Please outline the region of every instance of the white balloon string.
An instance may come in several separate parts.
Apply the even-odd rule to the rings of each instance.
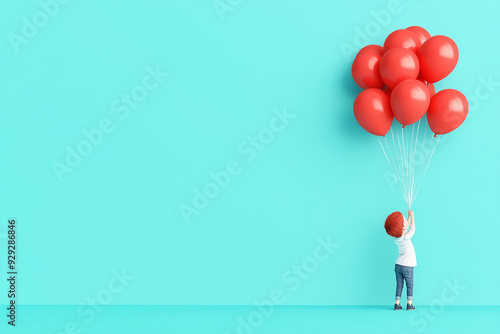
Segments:
[[[394,136],[394,134],[391,127],[391,135],[393,143],[394,151],[396,159],[395,165],[395,169],[399,178],[402,188],[403,186],[404,192],[402,192],[402,193],[404,200],[406,196],[405,195],[407,191],[404,185],[402,176],[401,174],[400,176],[398,164],[399,166],[400,155],[397,150],[396,142]],[[398,144],[399,142],[399,136],[398,138]],[[399,144],[399,148],[401,149],[401,147]]]
[[[410,209],[416,198],[434,153],[439,143],[440,138],[439,136],[433,148],[431,148],[433,141],[433,133],[430,132],[431,139],[428,139],[427,127],[423,133],[420,132],[421,119],[419,121],[407,126],[401,128],[401,133],[397,129],[397,124],[395,129],[390,128],[390,139],[392,139],[392,149],[385,135],[383,141],[378,137],[379,144],[388,163],[392,171],[394,179],[399,190],[404,200]],[[417,160],[418,151],[420,151],[420,155]],[[411,126],[411,136],[409,132]],[[423,146],[420,149],[419,145]],[[394,150],[394,155],[391,151]]]
[[[390,162],[388,157],[383,146],[381,141],[379,137],[378,139],[379,141],[379,143],[383,151],[384,155],[386,158],[389,164],[389,165],[391,168],[392,170],[392,167],[391,162]]]
[[[412,135],[412,145],[410,149],[411,159],[411,169],[410,178],[411,190],[410,203],[410,207],[413,202],[412,199],[413,199],[414,191],[414,185],[413,178],[415,166],[414,151],[415,144],[417,141],[418,134],[418,130],[417,131],[416,136],[414,136],[415,128],[415,126],[417,126],[417,130],[418,128],[419,122],[418,125],[413,124]]]
[[[399,189],[402,195],[403,195],[403,193],[401,187],[400,187],[395,174],[394,171],[393,165],[390,160],[384,148],[380,139],[378,137],[379,143],[383,151],[385,157],[390,166],[392,171],[393,171],[393,175],[396,181],[397,186],[398,184],[398,189]],[[385,140],[385,137],[384,138]]]
[[[406,166],[407,174],[406,174],[408,189],[410,189],[409,193],[408,194],[408,202],[410,201],[411,189],[409,180],[410,180],[409,176],[410,172],[410,167],[411,169],[410,162],[410,156],[409,151],[411,143],[411,139],[409,127],[405,130],[407,138],[406,143]]]
[[[420,186],[424,178],[430,162],[435,151],[439,143],[440,137],[438,137],[437,141],[433,149],[428,162],[425,169],[424,173],[417,189],[417,191],[415,195],[415,199],[418,194],[418,192],[420,188]]]
[[[404,199],[405,195],[404,194],[405,192],[403,188],[400,179],[398,182],[399,174],[396,163],[395,164],[394,159],[390,148],[387,141],[386,137],[384,137],[384,139],[387,149],[389,153],[390,159],[393,163],[392,164],[393,174],[396,173],[394,176],[399,189],[400,189],[401,194],[403,197]],[[392,127],[391,129],[391,133],[393,140],[394,138],[394,136],[392,134]]]
[[[406,176],[406,168],[405,164],[406,158],[406,153],[404,135],[404,128],[401,128],[401,132],[402,150],[402,175],[404,178],[404,183],[407,190],[408,188]],[[408,193],[407,191],[407,198],[408,197]],[[406,200],[408,203],[408,198]]]
[[[418,142],[418,138],[420,125],[421,120],[418,121],[418,122],[416,134],[415,141],[413,149],[413,157],[412,176],[412,194],[410,202],[410,207],[413,203],[414,199],[413,193],[414,195],[415,181],[415,171],[416,167],[415,156]]]
[[[421,160],[422,160],[424,156],[423,153],[424,148],[426,140],[427,128],[425,128],[422,144],[421,156],[420,157],[419,162],[421,163],[418,163],[422,166]],[[419,171],[419,175],[420,175],[421,169],[420,167]]]
[[[413,154],[414,138],[415,128],[415,124],[412,124],[412,137],[411,144],[409,152],[410,166],[409,165],[410,172],[409,172],[410,192],[409,207],[411,208],[413,192],[412,171],[413,173]]]
[[[408,192],[408,196],[407,200],[409,204],[409,200],[410,192],[408,173],[409,168],[408,163],[408,146],[409,144],[408,131],[405,126],[405,128],[401,131],[403,131],[404,143],[404,148],[405,168],[405,176],[406,186],[409,191]]]
[[[398,142],[399,148],[400,150],[399,155],[401,162],[401,178],[404,188],[405,186],[406,192],[405,200],[407,203],[407,190],[406,185],[404,181],[404,149],[403,151],[404,145],[402,145],[403,139],[402,134],[402,130],[401,128],[401,133],[400,135],[398,131]],[[401,140],[400,138],[401,136]]]
[[[429,153],[431,145],[430,145],[432,141],[432,132],[430,132],[430,139],[425,138],[423,143],[422,145],[427,147],[422,163],[420,167],[419,175],[420,181],[420,183],[423,177],[422,174],[422,171],[424,171],[424,166],[426,165],[427,159],[429,156],[428,152]],[[427,143],[428,142],[430,143]]]

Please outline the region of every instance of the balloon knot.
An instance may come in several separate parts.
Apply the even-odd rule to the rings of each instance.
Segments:
[[[437,134],[435,134],[434,137],[437,137]]]
[[[405,125],[403,125],[402,128],[405,128]]]

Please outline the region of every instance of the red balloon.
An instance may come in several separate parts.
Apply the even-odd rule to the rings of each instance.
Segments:
[[[459,55],[456,43],[449,37],[438,35],[430,38],[421,46],[417,54],[420,64],[420,68],[421,76],[428,82],[433,83],[443,79],[451,73],[457,64]]]
[[[398,48],[403,48],[408,49],[416,53],[421,45],[421,42],[419,36],[413,32],[409,30],[404,29],[400,29],[391,33],[386,39],[384,43],[384,51],[386,52],[391,49]]]
[[[430,33],[423,28],[418,26],[412,26],[405,29],[408,30],[416,34],[419,38],[422,44],[428,39],[431,37]]]
[[[369,88],[381,88],[384,84],[380,76],[379,67],[381,56],[380,52],[374,51],[366,50],[363,52],[360,51],[354,60],[352,67],[352,75],[354,80],[360,87],[364,89]]]
[[[428,123],[431,129],[436,135],[440,135],[448,133],[459,127],[464,121],[468,113],[469,106],[466,97],[459,91],[452,89],[447,89],[437,92],[431,100],[427,115]]]
[[[388,88],[390,87],[385,86],[381,89],[387,94],[387,96],[390,98],[392,91],[392,89]]]
[[[428,83],[427,86],[428,89],[430,94],[430,98],[431,98],[436,94],[434,85],[432,83]]]
[[[380,89],[370,88],[361,92],[355,99],[353,108],[355,117],[358,122],[365,130],[374,135],[383,136],[390,130],[394,118],[390,106],[390,102],[389,97]]]
[[[433,84],[426,81],[421,77],[419,77],[416,79],[424,83],[428,89],[430,94],[430,98],[432,98],[435,94],[435,88]]]
[[[364,47],[358,52],[356,56],[358,56],[363,53],[367,51],[372,51],[380,54],[380,56],[382,56],[384,52],[382,47],[378,45],[368,45]]]
[[[429,107],[430,101],[430,94],[425,84],[418,80],[410,79],[401,82],[393,89],[390,100],[393,113],[396,118],[403,126],[411,124],[417,121],[425,115]]]
[[[415,53],[407,49],[401,48],[388,50],[381,58],[379,68],[381,77],[383,81],[389,88],[393,89],[400,82],[407,79],[416,79],[419,73],[419,62]]]

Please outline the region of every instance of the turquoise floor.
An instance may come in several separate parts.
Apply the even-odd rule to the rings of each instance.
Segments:
[[[400,334],[421,333],[476,333],[480,334],[493,333],[500,334],[500,306],[420,306],[414,311],[393,311],[390,306],[280,306],[270,309],[259,310],[254,306],[105,306],[96,310],[74,306],[20,306],[17,310],[17,324],[14,329],[7,325],[4,315],[0,329],[1,333],[91,334],[166,333],[175,334],[179,333],[254,334],[296,334],[330,333],[334,334],[349,333],[396,333]]]

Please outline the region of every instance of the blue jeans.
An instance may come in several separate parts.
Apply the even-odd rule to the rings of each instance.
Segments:
[[[396,280],[397,284],[396,289],[396,299],[399,300],[401,299],[402,290],[403,288],[404,280],[406,280],[407,294],[407,299],[412,299],[413,295],[413,267],[398,265],[400,264],[396,264],[395,267]]]

